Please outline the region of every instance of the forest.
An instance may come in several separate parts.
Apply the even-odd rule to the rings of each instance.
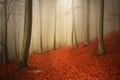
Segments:
[[[119,51],[120,45],[120,0],[0,0],[0,80],[119,80],[120,78],[120,58],[119,60],[120,54],[120,49]]]

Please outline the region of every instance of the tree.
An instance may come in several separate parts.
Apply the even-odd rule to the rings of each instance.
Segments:
[[[115,14],[114,16],[115,12],[114,13],[115,9],[115,2],[116,1],[112,0],[112,12],[113,10],[112,15],[113,22],[112,31],[115,32]]]
[[[14,14],[13,18],[14,22],[14,30],[13,28],[14,32],[13,30],[14,34],[14,44],[16,57],[20,56],[18,54],[17,46],[16,33],[16,24],[15,26],[16,19],[15,18],[16,14],[15,5],[14,7]]]
[[[57,19],[56,12],[56,4],[57,4],[56,0],[54,0],[54,18],[55,22],[54,29],[54,51],[56,48],[56,22],[57,24],[56,17]]]
[[[1,34],[5,36],[2,36],[3,40],[2,38],[2,47],[3,45],[2,52],[2,60],[3,64],[7,64],[8,62],[8,41],[7,43],[8,39],[7,37],[9,36],[7,36],[8,32],[8,24],[9,18],[11,14],[10,12],[12,11],[10,10],[13,2],[14,1],[16,0],[3,0],[5,1],[0,1],[0,3],[3,7],[4,5],[4,27],[2,27],[3,33]]]
[[[72,0],[72,37],[71,36],[72,40],[72,46],[74,49],[74,38],[73,37],[75,37],[76,48],[77,47],[78,49],[77,38],[76,31],[75,18],[74,3],[74,0]]]
[[[25,0],[25,19],[24,23],[25,21],[24,26],[24,34],[23,38],[22,51],[20,55],[19,63],[18,70],[22,69],[26,67],[27,67],[27,63],[29,52],[31,38],[32,24],[32,0]]]
[[[8,28],[7,30],[8,26],[7,22],[8,24],[8,18],[7,20],[8,16],[7,7],[7,2],[9,1],[5,0],[4,4],[5,10],[4,14],[5,12],[5,25],[4,30],[5,28],[4,35],[5,35],[4,42],[3,55],[3,64],[9,63],[8,62],[8,47],[7,42],[8,38],[7,40]]]
[[[104,0],[101,0],[101,4],[100,7],[101,5],[100,12],[100,18],[99,29],[98,33],[99,31],[98,36],[98,46],[99,50],[98,51],[98,55],[102,55],[105,51],[104,44],[103,34],[104,36],[103,32],[104,34]]]
[[[42,54],[43,50],[43,46],[42,41],[43,43],[42,38],[42,0],[40,0],[40,49],[41,49],[40,51]]]
[[[89,44],[89,24],[90,12],[90,0],[87,0],[86,5],[86,23],[87,25],[85,27],[85,46]]]
[[[0,29],[1,34],[0,32],[1,36],[0,34],[1,38],[0,45],[3,46],[3,37],[2,39],[3,34],[2,36],[3,32],[2,34],[3,30],[2,32],[3,28],[2,30],[3,26],[2,28],[3,24],[2,20],[3,18],[2,19],[3,15],[2,10],[3,12],[2,7],[2,5],[0,3],[0,24],[1,28],[0,26],[1,31]],[[0,58],[2,62],[3,55],[2,52],[3,52],[3,48],[2,46],[1,51]]]

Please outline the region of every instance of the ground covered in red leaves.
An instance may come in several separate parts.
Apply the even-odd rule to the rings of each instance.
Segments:
[[[47,52],[44,54],[31,56],[28,61],[29,65],[29,67],[20,71],[16,71],[17,67],[17,65],[14,61],[10,64],[4,65],[0,65],[0,80],[120,80],[120,32],[118,32],[111,35],[106,36],[105,39],[105,46],[107,51],[106,52],[103,56],[99,57],[96,56],[97,51],[98,49],[97,44],[97,40],[93,40],[88,46],[84,47],[83,48],[83,43],[79,44],[79,48],[77,49],[72,49],[69,47],[65,47],[54,51],[48,52]]]

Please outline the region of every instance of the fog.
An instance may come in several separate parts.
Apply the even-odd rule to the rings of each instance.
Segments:
[[[72,0],[57,0],[56,3],[56,10],[55,7],[54,0],[41,0],[43,1],[37,0],[33,0],[33,18],[32,33],[30,50],[30,54],[35,53],[39,53],[41,50],[40,44],[41,38],[40,36],[42,32],[42,42],[43,50],[44,52],[53,50],[54,48],[54,33],[56,36],[56,49],[66,46],[71,46],[71,42],[72,22],[73,21],[72,16]],[[17,55],[19,54],[21,50],[23,37],[24,21],[24,0],[9,0],[8,5],[8,10],[7,8],[8,13],[7,13],[9,17],[8,18],[8,23],[7,21],[8,29],[8,35],[7,33],[8,41],[8,45],[9,59],[13,59],[16,58],[16,53]],[[113,32],[120,30],[120,0],[105,0],[105,4],[104,21],[104,35],[108,35]],[[78,44],[85,41],[85,28],[87,25],[87,13],[88,11],[86,6],[87,0],[75,0],[74,10],[75,12],[75,21]],[[90,20],[89,32],[90,40],[97,39],[98,29],[99,25],[99,21],[100,15],[99,17],[100,9],[100,0],[91,0],[89,9],[90,13],[89,22]],[[2,54],[2,49],[4,46],[4,35],[5,16],[4,11],[5,13],[4,7],[5,7],[3,3],[1,3],[5,1],[4,0],[0,0],[0,54]],[[56,24],[56,32],[54,32],[55,30],[55,22]],[[56,11],[56,16],[55,13],[55,9]]]

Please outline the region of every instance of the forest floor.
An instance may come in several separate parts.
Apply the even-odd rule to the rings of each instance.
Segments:
[[[105,41],[106,53],[102,56],[100,57],[96,56],[97,51],[98,49],[97,44],[98,46],[98,41],[96,40],[91,41],[91,42],[88,46],[84,47],[82,46],[84,45],[83,43],[79,44],[79,48],[77,49],[71,49],[70,47],[66,47],[55,50],[56,51],[47,52],[44,54],[34,55],[30,57],[29,56],[28,64],[29,62],[29,67],[24,69],[20,71],[16,71],[17,67],[17,65],[16,61],[14,61],[10,64],[4,65],[0,65],[0,80],[120,80],[120,32],[115,32],[117,33],[111,34],[105,37]]]

